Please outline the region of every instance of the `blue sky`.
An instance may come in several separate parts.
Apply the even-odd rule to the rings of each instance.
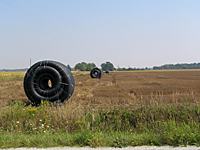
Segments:
[[[0,0],[0,69],[9,69],[26,68],[30,66],[30,58],[32,64],[42,60],[55,60],[67,65],[68,64],[73,67],[80,62],[94,63],[98,66],[107,61],[112,62],[115,67],[148,67],[159,66],[164,64],[189,63],[200,62],[200,1],[198,0]]]

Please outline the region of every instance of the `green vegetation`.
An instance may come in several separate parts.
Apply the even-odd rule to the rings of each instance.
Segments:
[[[153,105],[149,106],[143,106],[136,108],[131,107],[125,108],[117,108],[91,109],[87,109],[81,106],[75,106],[61,105],[63,106],[54,105],[45,101],[38,107],[25,106],[23,102],[16,101],[6,108],[5,107],[0,109],[0,148],[19,147],[38,147],[61,146],[90,146],[94,147],[103,146],[124,147],[130,145],[130,146],[147,145],[171,145],[173,146],[200,145],[200,105],[187,102],[185,104],[157,106]]]
[[[76,64],[74,69],[76,70],[85,71],[90,71],[97,66],[93,63],[90,63],[82,62],[77,64]],[[101,66],[103,71],[108,70],[113,71],[114,69],[114,65],[110,62],[105,62],[107,63],[102,63]]]
[[[142,70],[153,70],[151,69],[155,70],[159,70],[174,69],[200,69],[200,63],[191,63],[189,64],[185,63],[181,63],[183,64],[177,63],[179,64],[167,64],[159,66],[155,66],[152,68],[144,67],[146,68],[134,68],[130,67],[126,68],[121,68],[119,67],[115,70],[120,71],[127,71]]]
[[[17,79],[23,79],[25,77],[23,76],[13,76],[9,77],[0,77],[0,80],[4,80]]]
[[[23,79],[25,74],[25,72],[20,72],[22,71],[19,72],[15,71],[11,72],[7,71],[9,72],[0,72],[0,80],[4,80],[17,79]]]
[[[105,62],[107,63],[102,63],[101,66],[103,71],[110,70],[108,71],[113,71],[114,69],[114,65],[110,62]]]
[[[70,65],[68,63],[67,68],[71,71],[72,70]]]
[[[156,70],[161,69],[200,69],[200,63],[193,63],[189,64],[185,63],[181,64],[177,63],[179,64],[166,64],[159,67],[155,66],[152,68]]]
[[[147,68],[134,68],[128,67],[130,68],[117,68],[117,71],[135,71],[146,70],[150,70],[150,69],[146,67]]]
[[[75,70],[86,71],[90,71],[97,66],[93,63],[90,63],[82,62],[75,65]]]

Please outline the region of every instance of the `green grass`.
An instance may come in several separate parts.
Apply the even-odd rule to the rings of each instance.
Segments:
[[[23,79],[25,75],[26,72],[24,71],[3,71],[1,72],[0,73],[0,80],[6,80],[19,79]]]
[[[0,77],[0,80],[6,80],[19,79],[23,79],[25,77],[23,76],[12,76],[8,77]]]
[[[62,106],[56,106],[52,105],[47,102],[43,102],[42,106],[36,107],[26,106],[21,102],[16,102],[5,109],[1,109],[0,114],[0,148],[21,147],[43,147],[66,146],[87,146],[98,147],[105,146],[120,147],[146,145],[153,145],[158,146],[165,145],[180,146],[194,145],[199,146],[200,142],[200,106],[197,104],[189,103],[167,106],[168,105],[160,106],[152,106],[126,109],[120,108],[108,108],[97,110],[99,109],[85,109],[81,107],[64,105]]]

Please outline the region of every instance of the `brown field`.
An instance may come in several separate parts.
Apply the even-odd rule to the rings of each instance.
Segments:
[[[200,103],[200,70],[169,70],[167,71],[143,71],[121,72],[110,72],[110,74],[104,74],[101,79],[93,79],[89,76],[90,72],[73,72],[75,80],[75,90],[72,96],[65,104],[69,104],[94,108],[95,107],[116,106],[132,106],[149,105],[153,104],[156,105],[180,103],[189,102]],[[0,80],[0,106],[8,105],[12,100],[17,101],[22,101],[27,102],[29,101],[24,92],[23,85],[23,79],[11,79],[7,80]],[[0,76],[6,76],[6,73],[0,71]],[[20,74],[25,74],[24,72]]]

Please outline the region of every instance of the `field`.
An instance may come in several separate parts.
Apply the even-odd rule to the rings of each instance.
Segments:
[[[117,72],[104,73],[101,79],[94,79],[89,76],[90,72],[72,72],[75,79],[75,90],[71,98],[62,105],[53,105],[47,102],[38,107],[32,107],[24,92],[23,85],[23,77],[26,72],[0,72],[0,148],[16,147],[20,147],[24,146],[28,147],[65,146],[90,146],[94,147],[101,146],[108,146],[121,147],[129,145],[133,146],[142,145],[171,145],[175,146],[184,145],[194,145],[198,146],[200,143],[200,82],[200,70],[171,70],[163,71],[147,70],[145,71]]]
[[[199,102],[200,94],[200,70],[195,70],[189,71],[152,71],[130,72],[112,72],[103,76],[100,80],[96,79],[92,79],[88,76],[79,75],[75,77],[76,84],[76,88],[75,92],[71,101],[82,105],[86,105],[103,106],[107,105],[114,106],[122,105],[127,106],[137,106],[154,104],[158,105],[180,103],[188,101],[193,102]]]
[[[173,70],[169,71],[143,71],[121,72],[110,72],[110,74],[104,74],[101,79],[94,79],[90,78],[89,72],[73,72],[75,80],[75,90],[72,97],[66,102],[66,106],[68,104],[80,105],[90,107],[118,106],[126,106],[137,107],[137,106],[154,104],[158,105],[167,104],[175,104],[184,102],[188,101],[196,103],[200,103],[200,70]],[[11,101],[22,101],[27,102],[29,101],[24,92],[23,87],[23,76],[26,72],[0,72],[0,102],[1,106],[5,105]]]

